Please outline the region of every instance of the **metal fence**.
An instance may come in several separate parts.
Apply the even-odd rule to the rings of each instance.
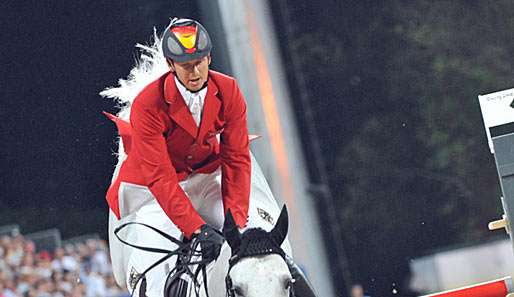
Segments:
[[[70,244],[73,245],[79,244],[83,244],[87,243],[88,240],[99,240],[100,238],[99,234],[95,233],[90,233],[92,234],[87,234],[70,238],[63,241],[63,245],[65,246]]]
[[[12,224],[8,225],[0,226],[0,237],[3,236],[15,236],[20,234],[20,226],[16,224]]]
[[[48,251],[53,251],[57,248],[62,246],[61,234],[59,230],[54,228],[55,229],[50,229],[37,232],[25,235],[25,238],[31,240],[35,243],[37,252],[45,250]]]

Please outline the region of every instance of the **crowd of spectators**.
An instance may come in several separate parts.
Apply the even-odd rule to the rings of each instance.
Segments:
[[[38,251],[33,241],[27,239],[20,235],[0,237],[0,297],[121,297],[130,295],[117,286],[113,277],[106,242],[98,239],[90,239],[83,243],[67,244],[52,251]]]

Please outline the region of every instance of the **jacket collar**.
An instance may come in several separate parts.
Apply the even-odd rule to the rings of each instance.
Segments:
[[[217,96],[218,92],[218,87],[209,76],[207,88],[207,93],[205,97],[201,122],[199,129],[197,126],[185,102],[176,85],[174,74],[170,72],[166,77],[164,83],[164,96],[165,100],[168,104],[168,113],[172,119],[174,121],[194,138],[202,138],[207,132],[212,123],[217,117],[221,104],[220,100]]]

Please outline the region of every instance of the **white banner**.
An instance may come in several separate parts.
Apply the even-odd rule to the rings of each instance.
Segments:
[[[486,132],[491,153],[494,153],[494,150],[489,128],[509,123],[514,122],[514,108],[510,106],[514,100],[514,88],[485,95],[480,95],[478,96]]]

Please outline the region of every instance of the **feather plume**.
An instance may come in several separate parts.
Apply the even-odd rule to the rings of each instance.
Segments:
[[[161,39],[158,35],[155,27],[151,44],[145,45],[139,43],[135,45],[139,51],[140,55],[136,58],[135,65],[130,71],[127,77],[118,79],[118,85],[105,88],[100,94],[102,97],[114,99],[120,108],[117,116],[128,121],[130,113],[130,107],[135,97],[150,83],[166,73],[169,69],[163,54],[161,44]]]
[[[137,95],[149,84],[157,79],[169,70],[169,69],[163,54],[161,44],[161,40],[154,26],[153,36],[149,45],[144,45],[139,43],[135,45],[139,52],[139,56],[136,58],[135,65],[130,71],[126,78],[119,78],[117,86],[109,86],[99,93],[102,97],[112,99],[116,102],[120,110],[117,114],[118,117],[128,122],[130,117],[130,110],[132,103]],[[112,181],[114,181],[118,174],[122,163],[127,158],[123,145],[118,136],[118,151],[114,153],[119,159],[113,174]]]

